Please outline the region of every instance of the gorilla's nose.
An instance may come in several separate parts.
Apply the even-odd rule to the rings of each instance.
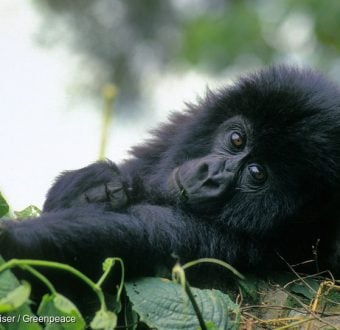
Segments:
[[[177,174],[179,182],[186,194],[189,200],[201,200],[199,201],[210,200],[219,197],[227,190],[233,179],[233,172],[225,170],[225,160],[217,157],[209,156],[187,162],[180,167]]]

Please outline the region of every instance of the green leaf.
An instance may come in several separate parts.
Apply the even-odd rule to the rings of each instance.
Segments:
[[[42,328],[35,319],[36,319],[36,317],[31,311],[27,302],[15,310],[7,313],[2,314],[2,316],[4,316],[9,317],[9,321],[5,323],[3,322],[2,324],[6,330],[41,330]]]
[[[6,323],[2,322],[2,329],[11,330],[37,330],[42,329],[39,324],[32,322],[28,322],[23,320],[23,316],[27,317],[34,316],[30,308],[28,298],[20,307],[19,307],[12,311],[8,312],[4,312],[2,315],[10,318],[11,321]],[[12,292],[18,287],[20,287],[20,283],[10,271],[6,270],[0,274],[0,296],[1,300],[5,299]],[[4,264],[4,260],[0,257],[0,265]],[[23,290],[24,295],[27,290]]]
[[[37,207],[33,205],[31,205],[27,207],[23,210],[21,211],[14,211],[14,215],[15,214],[17,218],[28,218],[28,217],[32,218],[37,217],[41,215],[41,210]]]
[[[140,321],[144,322],[150,327],[154,327],[160,330],[165,329],[195,330],[199,328],[197,317],[192,306],[181,285],[159,278],[146,278],[130,283],[126,283],[127,294],[130,300],[133,304],[133,309],[140,315]],[[217,329],[238,329],[240,313],[239,306],[230,300],[229,296],[217,290],[203,290],[192,288],[192,292],[198,305],[204,320],[211,328],[213,323]]]
[[[49,317],[49,322],[45,322],[46,325],[45,330],[63,330],[65,329],[70,330],[81,330],[85,328],[85,322],[81,314],[77,308],[70,300],[63,296],[59,294],[52,295],[46,294],[43,298],[41,302],[37,312],[39,316],[44,316]]]
[[[243,296],[246,298],[247,302],[250,302],[255,304],[259,302],[259,297],[260,299],[258,292],[262,290],[266,290],[267,288],[267,283],[262,279],[258,278],[258,277],[251,274],[247,274],[245,278],[241,280],[242,279],[237,279],[237,282],[239,286],[242,291]]]
[[[17,287],[21,284],[20,283],[12,273],[8,270],[1,272],[0,275],[0,299],[6,297],[8,293],[12,291]],[[5,262],[1,256],[0,257],[0,265],[3,265]]]
[[[219,330],[213,322],[210,321],[205,323],[207,330]]]
[[[312,278],[310,279],[306,278],[308,279],[304,279],[304,282],[296,282],[289,286],[288,289],[289,291],[300,295],[303,296],[308,299],[311,300],[315,297],[317,291],[320,284],[320,282]]]
[[[6,215],[9,211],[9,206],[7,202],[1,193],[0,191],[0,218]]]
[[[22,285],[21,285],[16,288],[8,293],[6,296],[0,299],[0,313],[12,311],[16,309],[22,305],[28,300],[31,290],[30,284],[24,281],[23,280]]]
[[[96,314],[90,325],[92,329],[93,329],[114,330],[117,324],[117,316],[114,312],[99,310]]]

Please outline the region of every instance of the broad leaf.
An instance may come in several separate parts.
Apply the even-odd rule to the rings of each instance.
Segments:
[[[4,297],[0,299],[0,313],[12,311],[16,309],[22,305],[28,300],[31,290],[29,283],[25,282],[23,282],[23,283],[10,292]]]
[[[95,316],[90,325],[92,329],[112,330],[114,330],[117,324],[117,316],[115,313],[108,311],[102,311],[102,310],[97,312]]]
[[[126,284],[127,295],[133,304],[133,309],[140,315],[140,321],[144,322],[150,327],[154,327],[160,330],[166,329],[197,330],[200,326],[191,303],[181,285],[165,280],[157,278],[145,278],[138,281]],[[238,329],[239,319],[240,313],[239,306],[233,302],[227,295],[217,290],[203,290],[192,288],[192,292],[205,322],[212,330],[214,326],[218,329]]]
[[[85,322],[82,316],[76,306],[68,299],[60,294],[54,295],[45,295],[42,300],[38,309],[38,315],[43,316],[49,316],[51,321],[46,323],[45,330],[81,330],[85,328]]]
[[[20,306],[11,311],[2,313],[2,316],[10,317],[12,322],[2,323],[2,329],[13,330],[37,330],[42,329],[39,324],[32,322],[27,322],[27,319],[23,321],[23,315],[27,318],[34,316],[31,310],[29,305],[30,301],[28,300],[29,288],[26,284],[20,285],[19,281],[15,277],[8,269],[0,274],[0,299],[8,309],[8,304]],[[5,262],[0,256],[0,266]]]

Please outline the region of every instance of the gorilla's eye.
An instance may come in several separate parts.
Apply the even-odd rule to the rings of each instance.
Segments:
[[[248,167],[248,169],[253,178],[258,181],[262,182],[267,178],[267,174],[264,168],[264,167],[261,166],[257,164],[250,164]]]
[[[236,132],[232,132],[230,136],[230,140],[233,146],[237,148],[241,148],[243,147],[245,143],[245,139],[244,138],[240,133]]]

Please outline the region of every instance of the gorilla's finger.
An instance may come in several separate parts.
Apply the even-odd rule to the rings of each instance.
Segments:
[[[108,201],[108,197],[105,183],[101,185],[88,189],[83,195],[85,200],[89,203],[103,202]]]
[[[123,186],[120,181],[119,184],[117,181],[113,181],[106,184],[106,194],[111,206],[115,209],[120,208],[127,204],[128,200],[128,198]]]

